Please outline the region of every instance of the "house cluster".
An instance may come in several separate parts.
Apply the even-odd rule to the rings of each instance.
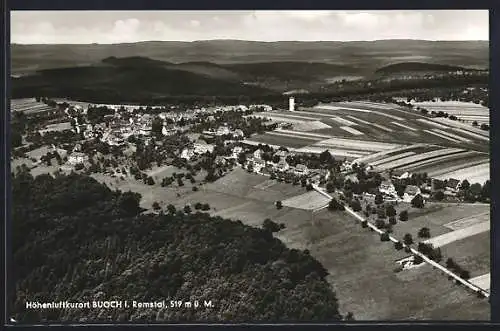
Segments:
[[[187,147],[182,150],[180,154],[180,158],[190,161],[193,157],[200,155],[202,155],[208,152],[212,153],[214,149],[215,146],[211,144],[201,143],[194,143],[193,146]]]
[[[423,193],[421,188],[417,186],[413,185],[406,185],[404,192],[402,197],[399,196],[395,186],[393,182],[395,180],[403,180],[409,177],[402,177],[398,175],[396,178],[386,179],[382,181],[379,187],[379,191],[384,197],[386,201],[401,201],[409,203],[418,195],[421,195],[424,199],[429,197],[429,195]],[[406,172],[403,176],[408,176]]]
[[[264,152],[260,149],[256,149],[253,153],[247,160],[245,167],[252,170],[253,172],[261,174],[264,173],[271,173],[276,172],[280,174],[292,174],[299,177],[306,177],[319,181],[321,178],[321,176],[317,176],[319,171],[308,169],[307,165],[299,164],[293,167],[286,161],[287,156],[292,156],[293,154],[289,152],[283,150],[279,150],[274,153],[273,158],[278,157],[280,161],[276,162],[268,161],[263,160],[262,156]]]
[[[244,132],[240,129],[233,129],[228,126],[226,122],[225,124],[220,126],[215,130],[207,130],[203,131],[203,134],[209,136],[223,136],[230,135],[235,139],[241,139],[245,137],[245,136]]]

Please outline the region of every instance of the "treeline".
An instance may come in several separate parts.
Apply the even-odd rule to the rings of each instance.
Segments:
[[[231,105],[252,103],[259,104],[265,103],[278,108],[287,107],[287,98],[280,93],[264,89],[247,90],[243,93],[228,93],[227,86],[220,89],[211,88],[209,93],[205,94],[199,93],[173,93],[160,96],[160,92],[148,91],[147,86],[137,90],[134,80],[132,89],[114,89],[96,86],[89,88],[78,88],[74,86],[42,87],[35,85],[31,86],[14,80],[12,90],[13,98],[26,98],[42,94],[48,97],[68,98],[73,100],[96,103],[107,103],[111,104],[130,103],[144,104],[152,106],[168,104],[181,105],[188,107],[201,104],[208,105]],[[474,85],[488,86],[489,80],[488,75],[480,75],[476,76],[449,76],[431,79],[392,80],[388,82],[378,80],[346,82],[340,86],[336,84],[329,87],[327,91],[304,94],[300,96],[300,101],[310,105],[311,101],[318,102],[330,102],[334,98],[349,98],[354,96],[383,95],[415,89],[423,90],[444,89],[463,87]]]
[[[88,177],[73,174],[68,176],[58,175],[54,178],[46,174],[35,178],[22,169],[12,177],[13,274],[14,282],[10,298],[11,316],[20,322],[60,321],[65,322],[118,321],[140,321],[144,322],[165,321],[183,322],[206,321],[332,321],[341,319],[335,294],[325,279],[327,272],[322,265],[305,251],[287,249],[282,242],[274,238],[271,231],[249,227],[243,224],[189,209],[177,210],[171,206],[166,213],[142,215],[139,207],[140,195],[135,193],[114,191]],[[145,301],[172,300],[176,298],[185,299],[212,300],[214,307],[209,309],[137,309],[29,310],[25,308],[26,301],[53,302],[61,301],[83,302],[97,300],[128,300]]]

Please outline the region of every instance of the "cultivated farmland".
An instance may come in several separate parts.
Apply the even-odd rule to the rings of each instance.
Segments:
[[[288,199],[287,199],[282,202],[284,206],[301,209],[308,210],[314,210],[319,208],[324,207],[328,204],[330,200],[323,195],[315,191],[311,191]]]
[[[490,179],[490,167],[489,163],[483,163],[478,165],[473,166],[450,172],[436,176],[437,179],[442,179],[455,178],[461,180],[466,179],[472,183],[484,183],[485,181]]]

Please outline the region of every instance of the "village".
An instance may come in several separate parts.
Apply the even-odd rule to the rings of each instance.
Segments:
[[[467,198],[460,189],[462,185],[468,189],[472,183],[465,180],[450,178],[444,180],[431,177],[424,173],[378,168],[375,162],[363,162],[366,158],[348,158],[330,154],[327,148],[320,152],[312,153],[282,146],[251,142],[250,138],[257,134],[290,128],[292,124],[252,115],[272,111],[272,107],[265,105],[246,105],[204,108],[182,111],[167,111],[163,108],[139,107],[112,105],[92,105],[70,104],[65,101],[54,106],[59,123],[54,124],[52,119],[44,128],[39,124],[35,125],[37,132],[28,132],[25,139],[37,141],[33,146],[38,148],[28,151],[26,146],[19,147],[12,153],[20,158],[25,151],[31,168],[38,168],[35,173],[43,173],[45,165],[55,171],[95,173],[99,171],[121,180],[142,180],[148,177],[143,174],[153,167],[168,167],[174,165],[189,169],[210,162],[205,170],[217,174],[208,178],[213,181],[235,167],[240,167],[249,172],[266,176],[286,183],[308,187],[315,185],[326,186],[329,192],[336,190],[344,191],[348,203],[354,198],[373,200],[379,195],[387,202],[437,201],[460,202]],[[73,144],[63,141],[39,146],[46,137],[69,132],[76,137]],[[37,108],[39,103],[53,104],[53,100],[43,99],[38,102],[34,100],[25,100],[21,103],[14,104],[14,108],[34,104]],[[481,188],[475,192],[474,200],[480,200]],[[94,165],[100,161],[104,164],[100,166]],[[52,166],[55,157],[57,166]],[[202,161],[208,157],[209,161]]]

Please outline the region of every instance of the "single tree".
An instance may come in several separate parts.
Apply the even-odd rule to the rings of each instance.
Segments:
[[[157,211],[158,210],[162,209],[161,208],[158,202],[154,201],[156,202],[153,202],[152,206],[153,210]]]
[[[394,243],[394,246],[396,250],[400,250],[403,249],[403,244],[399,241],[398,241]]]
[[[409,221],[408,220],[408,211],[406,210],[404,210],[399,213],[399,220],[403,222]]]
[[[377,205],[381,205],[384,201],[382,194],[380,194],[380,193],[376,195],[375,198],[375,204]]]
[[[418,265],[424,262],[423,258],[419,255],[414,255],[413,262],[414,264]]]
[[[452,269],[456,267],[456,264],[452,258],[448,258],[446,261],[446,267],[450,269]]]
[[[362,210],[362,207],[360,201],[356,199],[354,199],[351,204],[351,207],[354,212],[358,212]]]
[[[396,215],[397,212],[396,211],[395,207],[391,204],[386,207],[386,214],[388,217],[392,217]]]
[[[389,233],[385,232],[380,235],[380,240],[383,241],[388,241],[390,240],[389,235]]]
[[[176,212],[176,208],[173,204],[169,204],[167,207],[167,211],[172,215],[174,215]]]
[[[413,244],[413,239],[411,234],[407,233],[406,235],[405,233],[403,240],[404,244],[408,246]]]
[[[415,208],[423,208],[424,206],[424,201],[423,197],[419,194],[417,194],[411,201],[411,205]]]
[[[418,237],[421,238],[430,238],[430,229],[426,227],[421,228],[418,232]]]
[[[276,204],[276,207],[278,210],[282,209],[283,205],[281,201],[276,201],[275,206]]]

